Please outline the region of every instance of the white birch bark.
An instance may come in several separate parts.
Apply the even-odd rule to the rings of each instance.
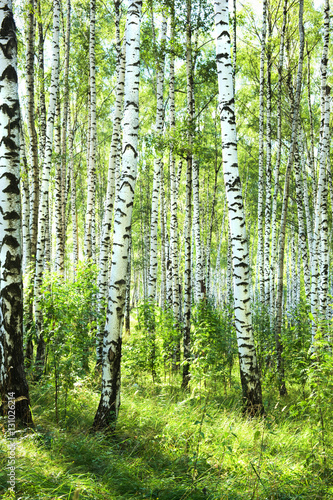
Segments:
[[[40,332],[41,325],[40,310],[40,292],[42,283],[44,252],[46,237],[46,229],[49,217],[48,206],[49,189],[52,157],[53,135],[54,121],[59,81],[59,25],[60,5],[59,0],[54,0],[53,7],[53,30],[52,53],[52,66],[47,125],[45,152],[43,166],[39,207],[38,236],[36,258],[36,269],[34,289],[35,293],[35,315],[37,330],[39,333],[39,338],[36,361],[43,363],[44,355],[44,342]]]
[[[111,246],[111,229],[115,195],[115,180],[116,170],[119,170],[119,155],[118,144],[121,139],[121,123],[123,111],[124,90],[125,76],[125,44],[122,51],[120,44],[120,40],[118,40],[118,70],[115,108],[113,118],[113,127],[110,151],[108,173],[107,189],[102,227],[102,235],[100,243],[98,286],[99,290],[98,295],[98,301],[100,310],[105,307],[107,296],[107,286],[109,263],[109,257]],[[97,334],[97,364],[101,364],[102,358],[103,332],[105,330],[100,327]],[[118,9],[116,25],[119,25],[120,17],[119,9]]]
[[[299,154],[298,145],[296,145],[294,160],[295,162],[294,170],[295,174],[296,200],[297,204],[298,226],[298,231],[299,241],[300,245],[299,250],[302,254],[304,283],[306,297],[309,301],[311,288],[310,287],[310,279],[309,260],[308,253],[307,240],[304,220],[303,211],[303,198],[304,200],[303,190],[304,186],[302,177]]]
[[[160,189],[162,163],[160,153],[155,149],[153,185],[151,216],[150,241],[150,261],[149,268],[148,291],[148,297],[151,302],[154,303],[156,299],[157,270],[158,266],[157,241],[158,217],[158,205]],[[157,60],[156,94],[156,112],[155,127],[156,141],[160,140],[163,132],[164,116],[163,96],[164,78],[165,53]],[[163,48],[166,39],[167,25],[165,18],[162,19],[161,38],[160,43]]]
[[[96,121],[96,83],[95,52],[95,32],[96,10],[96,0],[90,0],[90,25],[89,48],[89,71],[90,93],[90,103],[89,108],[90,126],[88,131],[89,137],[88,173],[87,202],[85,229],[85,255],[87,259],[94,259],[94,243],[95,203],[95,175],[96,147],[97,139],[96,134],[97,130]]]
[[[76,199],[76,186],[74,172],[74,143],[75,125],[74,123],[72,129],[69,124],[70,131],[69,142],[69,162],[70,180],[71,192],[70,190],[71,202],[71,210],[72,228],[73,250],[72,263],[73,261],[73,281],[76,281],[76,273],[78,262],[78,233],[77,222]]]
[[[272,201],[271,186],[272,179],[271,162],[272,157],[271,148],[271,137],[272,133],[271,126],[271,69],[272,63],[271,46],[272,28],[270,19],[268,19],[267,62],[267,73],[266,96],[266,188],[265,211],[265,225],[264,248],[264,282],[265,290],[264,301],[266,306],[269,307],[270,303],[270,247],[271,225],[271,199]]]
[[[251,319],[249,283],[248,247],[242,197],[241,183],[238,168],[236,123],[235,118],[230,45],[228,0],[214,0],[215,22],[216,55],[218,76],[219,96],[219,106],[222,134],[223,162],[231,237],[232,248],[234,283],[234,301],[235,323],[237,337],[243,398],[246,410],[254,414],[259,414],[263,412],[261,389]]]
[[[263,22],[261,36],[260,74],[259,79],[259,162],[258,195],[258,254],[259,292],[259,300],[264,301],[265,294],[264,271],[264,211],[263,207],[264,193],[264,89],[265,83],[264,79],[265,69],[265,52],[266,42],[267,20],[267,0],[263,0]]]
[[[176,327],[178,324],[180,306],[179,289],[179,276],[178,271],[179,267],[178,258],[178,225],[177,202],[177,198],[179,182],[177,183],[175,164],[175,158],[173,145],[171,142],[169,159],[170,163],[170,203],[171,207],[170,224],[170,247],[171,255],[172,277],[172,299],[173,315]],[[170,131],[172,137],[175,127],[175,55],[173,50],[171,50],[170,55],[169,88],[170,112]],[[173,2],[171,6],[170,25],[170,38],[171,44],[174,43],[174,25],[175,21],[174,4]],[[179,166],[178,173],[181,173],[181,166]]]
[[[125,104],[124,102],[122,171],[115,209],[114,234],[111,271],[103,350],[102,393],[98,409],[96,413],[93,425],[95,429],[102,429],[114,425],[118,415],[120,404],[120,373],[122,330],[123,325],[129,243],[135,187],[137,173],[139,110],[140,43],[140,25],[142,0],[130,1],[127,17],[126,38]]]
[[[193,228],[195,243],[195,255],[196,259],[195,266],[195,291],[196,301],[199,302],[203,300],[205,295],[204,270],[203,267],[203,255],[201,242],[200,221],[199,187],[199,165],[197,160],[194,160],[192,164],[192,175],[193,197]]]
[[[28,425],[32,420],[29,405],[29,392],[24,370],[23,345],[23,330],[22,257],[21,209],[20,190],[20,110],[18,92],[17,61],[17,44],[15,23],[13,17],[11,0],[0,0],[0,43],[1,47],[0,56],[0,167],[0,243],[0,367],[0,391],[2,402],[1,410],[4,417],[7,412],[5,403],[10,397],[15,400],[15,417]]]
[[[320,237],[321,215],[324,210],[326,202],[323,196],[327,189],[326,163],[329,150],[329,131],[330,109],[330,87],[327,86],[327,71],[329,40],[329,31],[330,25],[329,14],[329,0],[325,0],[324,15],[324,41],[321,62],[321,113],[320,144],[319,173],[318,179],[316,204],[312,243],[311,276],[311,312],[314,319],[312,322],[312,341],[313,343],[317,328],[316,319],[319,299],[318,295],[319,265],[319,256],[318,254]],[[326,281],[323,277],[322,283]]]
[[[37,139],[37,135],[35,126],[34,75],[34,39],[35,31],[34,26],[35,22],[34,11],[35,5],[33,0],[28,0],[27,5],[27,18],[28,24],[27,28],[26,61],[26,79],[27,101],[27,126],[29,138],[29,153],[31,166],[30,171],[31,178],[30,207],[31,212],[30,216],[31,252],[34,260],[36,256],[37,232],[38,214],[39,192],[38,152]]]

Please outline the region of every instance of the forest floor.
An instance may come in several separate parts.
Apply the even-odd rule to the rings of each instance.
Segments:
[[[54,385],[51,379],[30,386],[35,429],[17,433],[16,464],[16,498],[8,492],[6,421],[1,421],[0,456],[0,497],[24,500],[127,499],[179,500],[256,499],[278,500],[315,499],[321,500],[333,498],[332,439],[332,414],[326,414],[323,419],[319,408],[302,409],[300,390],[290,388],[288,396],[281,400],[272,392],[264,391],[267,418],[250,420],[242,416],[240,405],[240,388],[236,373],[227,395],[219,396],[217,391],[203,389],[199,392],[186,393],[179,389],[179,380],[175,377],[172,381],[153,383],[149,377],[136,382],[124,377],[121,409],[115,435],[92,434],[90,430],[99,399],[98,386],[92,375],[76,382],[67,395],[60,393],[57,424],[54,401]]]

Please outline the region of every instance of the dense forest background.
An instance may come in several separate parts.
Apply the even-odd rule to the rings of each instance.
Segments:
[[[333,173],[331,166],[331,87],[330,1],[263,0],[259,5],[224,0],[64,1],[25,0],[13,4],[17,44],[2,40],[14,40],[15,30],[8,23],[11,1],[1,1],[1,57],[14,60],[8,47],[17,46],[17,76],[15,80],[1,58],[2,80],[17,88],[20,104],[16,122],[0,88],[2,138],[16,128],[20,181],[15,214],[1,199],[2,220],[17,219],[20,235],[11,261],[3,251],[6,239],[2,233],[0,365],[1,411],[0,487],[4,498],[87,499],[149,498],[154,499],[327,499],[333,496],[332,449],[332,383],[333,286],[332,259]],[[8,488],[9,410],[16,399],[16,446],[15,493]],[[2,151],[2,145],[13,148],[8,138],[0,143],[1,162],[16,156]],[[16,291],[5,286],[7,275],[15,274]]]

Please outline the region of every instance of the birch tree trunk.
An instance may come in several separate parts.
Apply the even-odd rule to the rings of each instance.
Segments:
[[[178,255],[178,226],[177,203],[177,185],[175,165],[174,147],[172,142],[171,144],[170,151],[170,202],[171,206],[170,227],[170,244],[172,272],[172,297],[174,324],[177,330],[178,327],[180,304],[179,292]],[[175,55],[172,45],[174,42],[174,26],[175,22],[174,3],[173,1],[171,5],[170,26],[170,41],[171,45],[170,58],[169,94],[170,104],[170,129],[171,137],[174,133],[175,127]]]
[[[196,250],[195,279],[196,301],[200,302],[204,299],[205,293],[205,287],[203,267],[203,255],[201,243],[200,224],[200,215],[199,192],[199,165],[197,160],[194,160],[192,166],[192,176],[193,198],[193,229],[195,238]]]
[[[270,247],[271,225],[271,202],[272,198],[271,189],[272,176],[271,167],[271,137],[272,133],[271,128],[271,68],[272,64],[271,45],[272,29],[270,17],[268,14],[268,29],[267,52],[267,73],[266,96],[266,189],[265,212],[265,226],[264,249],[264,282],[265,290],[264,301],[266,306],[269,307],[270,301]]]
[[[263,21],[261,39],[260,71],[259,84],[259,168],[258,191],[258,257],[259,289],[259,300],[264,302],[265,293],[264,270],[264,211],[263,207],[264,193],[264,87],[265,83],[264,79],[265,65],[265,52],[266,42],[267,20],[267,0],[263,0]]]
[[[90,0],[90,27],[89,50],[89,70],[90,92],[90,104],[89,108],[90,122],[90,126],[88,131],[89,137],[88,175],[88,184],[87,188],[88,192],[87,199],[86,222],[85,233],[85,255],[87,259],[94,259],[94,243],[93,239],[95,235],[94,233],[95,201],[95,173],[96,151],[96,144],[97,140],[96,135],[96,82],[95,75],[96,71],[95,64],[95,32],[96,0]]]
[[[15,417],[27,425],[33,423],[30,410],[29,392],[24,370],[23,341],[22,247],[20,184],[20,143],[19,139],[20,127],[20,111],[18,93],[16,28],[12,12],[12,5],[10,0],[0,0],[0,41],[2,50],[0,52],[0,135],[1,139],[0,144],[0,202],[1,206],[0,217],[0,298],[0,390],[2,402],[1,410],[3,415],[7,415],[7,404],[9,399],[15,400]]]
[[[46,230],[49,219],[49,205],[48,201],[52,154],[53,136],[54,121],[59,81],[59,23],[60,5],[59,0],[54,0],[53,7],[53,31],[52,54],[52,67],[47,126],[45,154],[43,165],[41,188],[39,208],[38,235],[36,259],[36,269],[34,289],[35,297],[35,315],[38,337],[36,360],[36,364],[44,365],[45,347],[44,341],[41,332],[41,321],[42,321],[40,308],[41,292],[44,258],[44,251],[46,240]]]
[[[125,78],[125,46],[121,49],[120,45],[119,30],[120,14],[119,7],[119,3],[116,3],[116,27],[118,34],[117,46],[118,54],[118,65],[117,84],[115,108],[113,118],[113,128],[110,151],[109,160],[107,189],[102,227],[102,235],[100,243],[98,286],[99,290],[98,296],[99,310],[102,311],[105,307],[107,296],[107,285],[109,262],[109,256],[111,248],[111,229],[115,195],[115,180],[116,172],[119,168],[119,153],[118,144],[121,139],[121,123],[123,111],[124,88]],[[103,332],[102,325],[98,330],[97,335],[97,365],[101,364],[102,360],[103,338]]]
[[[187,174],[186,175],[186,196],[185,219],[184,233],[185,247],[184,293],[184,319],[183,340],[184,358],[182,378],[182,385],[185,390],[188,386],[190,378],[190,345],[191,341],[190,337],[191,323],[192,277],[191,233],[192,217],[191,211],[192,183],[192,137],[194,110],[193,81],[192,50],[192,43],[191,39],[192,33],[191,16],[192,4],[191,0],[186,1],[187,12],[186,35],[186,63],[187,85],[187,112],[189,125],[188,132]]]
[[[324,41],[321,62],[321,114],[320,143],[319,174],[318,181],[312,244],[311,275],[311,312],[314,319],[312,322],[312,342],[313,344],[317,328],[316,320],[319,299],[318,295],[318,282],[320,273],[319,268],[319,257],[318,253],[321,234],[321,229],[323,229],[324,247],[326,238],[327,226],[327,182],[326,167],[327,157],[330,151],[329,136],[330,106],[330,88],[327,84],[327,73],[330,27],[330,17],[329,0],[325,0],[324,13]],[[323,256],[323,264],[322,268],[320,301],[321,303],[321,310],[324,311],[327,298],[327,279],[328,263],[325,249]],[[324,221],[321,220],[323,214]],[[323,297],[326,292],[326,298]]]
[[[114,236],[112,255],[112,262],[103,349],[102,391],[99,406],[96,413],[93,425],[94,430],[103,429],[115,426],[118,415],[120,404],[120,372],[122,333],[126,287],[126,278],[128,263],[128,254],[135,186],[137,173],[139,110],[140,43],[140,27],[142,0],[136,0],[129,3],[126,31],[126,60],[125,83],[125,98],[124,111],[122,171],[115,209]]]
[[[215,22],[216,56],[217,65],[219,92],[219,106],[222,134],[223,162],[228,208],[232,248],[234,283],[234,300],[235,322],[237,337],[242,388],[245,410],[251,414],[262,414],[264,410],[262,402],[261,385],[260,381],[251,320],[249,285],[250,270],[248,262],[248,247],[243,206],[241,184],[238,168],[236,125],[234,106],[234,97],[230,51],[229,14],[227,0],[214,0]]]
[[[157,271],[158,264],[157,255],[157,239],[158,217],[158,206],[161,178],[162,161],[160,155],[156,147],[155,152],[154,168],[153,185],[150,237],[150,262],[149,269],[148,292],[148,299],[153,304],[156,299],[156,293]],[[163,56],[157,59],[156,95],[156,113],[155,128],[156,138],[157,142],[161,138],[163,131],[164,116],[163,97],[164,75],[164,70],[165,52],[163,52]],[[163,17],[161,32],[161,46],[163,47],[166,38],[167,24]],[[152,310],[152,315],[154,314]]]
[[[34,263],[36,256],[37,232],[38,213],[39,193],[38,149],[37,142],[37,135],[35,125],[35,112],[34,89],[34,14],[34,0],[28,0],[27,5],[27,19],[28,23],[27,36],[26,65],[26,79],[27,101],[27,126],[29,138],[29,148],[31,168],[31,185],[30,200],[31,212],[30,217],[31,223],[30,227],[31,241],[31,255]]]

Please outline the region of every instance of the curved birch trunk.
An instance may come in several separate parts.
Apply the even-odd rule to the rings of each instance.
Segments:
[[[262,414],[263,410],[261,388],[251,320],[249,284],[250,272],[248,261],[248,247],[243,206],[241,184],[238,168],[237,145],[236,127],[234,107],[234,98],[230,49],[228,0],[214,0],[215,21],[216,55],[218,75],[220,121],[221,119],[224,176],[226,188],[232,248],[234,283],[234,300],[235,324],[237,336],[241,381],[242,385],[245,410],[253,414]]]
[[[24,370],[23,339],[22,250],[20,181],[20,110],[18,92],[17,63],[17,48],[16,29],[12,11],[12,5],[10,0],[0,0],[0,41],[2,50],[0,52],[0,152],[0,202],[1,206],[0,217],[0,241],[0,356],[0,390],[2,402],[2,415],[7,415],[7,403],[11,400],[15,400],[15,416],[26,424],[32,423],[32,419],[29,404],[29,392]]]
[[[125,83],[125,99],[124,110],[122,171],[115,209],[114,234],[111,271],[103,350],[102,390],[100,402],[94,419],[93,428],[97,430],[114,426],[117,419],[120,405],[120,374],[122,331],[123,324],[126,286],[126,277],[128,265],[128,254],[135,186],[137,173],[137,156],[139,117],[139,87],[140,65],[140,25],[142,1],[138,0],[130,3],[128,10],[128,16],[126,30],[126,60]]]

